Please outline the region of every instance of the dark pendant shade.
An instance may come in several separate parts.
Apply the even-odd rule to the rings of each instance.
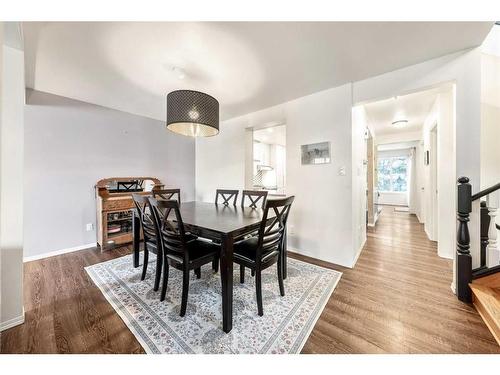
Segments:
[[[167,128],[176,133],[192,137],[201,136],[205,137],[217,135],[219,131],[219,104],[217,100],[211,96],[201,92],[189,90],[179,90],[168,93],[167,97]]]

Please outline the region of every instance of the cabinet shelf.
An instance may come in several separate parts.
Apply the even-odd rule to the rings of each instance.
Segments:
[[[132,219],[132,217],[127,217],[129,218],[112,219],[107,221],[109,225],[109,223],[119,222],[126,221],[131,221]]]
[[[111,233],[107,235],[108,239],[113,239],[115,237],[119,237],[127,234],[131,234],[133,232],[131,231],[119,231],[121,232]]]

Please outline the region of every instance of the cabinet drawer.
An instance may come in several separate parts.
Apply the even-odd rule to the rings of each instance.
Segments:
[[[107,200],[103,201],[103,210],[106,211],[112,211],[123,210],[132,209],[134,206],[133,200],[130,198],[126,199]]]

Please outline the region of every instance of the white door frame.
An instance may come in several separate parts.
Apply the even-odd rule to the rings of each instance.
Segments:
[[[439,172],[438,163],[438,156],[439,152],[438,147],[438,132],[439,130],[437,121],[433,126],[430,132],[430,168],[430,182],[431,192],[432,217],[431,234],[432,240],[437,241],[438,237],[438,193],[439,195],[438,186],[438,176]]]

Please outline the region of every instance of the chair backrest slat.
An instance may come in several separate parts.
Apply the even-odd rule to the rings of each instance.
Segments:
[[[153,190],[152,192],[153,198],[158,199],[168,200],[175,199],[177,200],[179,204],[181,203],[180,190],[181,189],[163,189],[159,190]]]
[[[151,197],[148,199],[152,209],[155,222],[158,229],[161,245],[164,251],[174,253],[184,257],[184,261],[188,262],[188,254],[186,246],[184,225],[182,219],[179,209],[179,202],[173,199],[169,200],[158,199]]]
[[[221,200],[220,204],[221,203],[225,205],[236,205],[236,203],[239,191],[238,190],[218,189],[217,188],[216,193],[215,203],[219,205],[219,197]]]
[[[149,241],[156,238],[157,234],[155,228],[153,215],[149,203],[147,196],[139,194],[132,194],[137,213],[143,230],[144,240]]]
[[[249,190],[243,190],[242,192],[241,207],[245,207],[245,200],[247,197],[250,202],[249,207],[254,208],[263,208],[267,199],[268,192],[267,191]],[[261,202],[259,205],[259,200],[261,200]]]
[[[262,222],[259,231],[257,254],[256,258],[259,263],[262,258],[262,253],[275,250],[281,252],[283,249],[283,245],[285,230],[291,206],[294,200],[294,196],[286,198],[267,200],[264,206],[264,210]],[[269,212],[274,213],[274,217],[269,217]]]

